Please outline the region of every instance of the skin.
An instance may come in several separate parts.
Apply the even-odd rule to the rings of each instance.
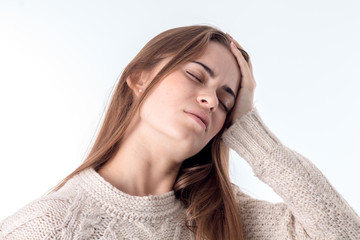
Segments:
[[[228,34],[226,35],[233,41],[230,45],[232,52],[234,55],[241,71],[241,78],[240,87],[236,101],[236,104],[234,108],[233,122],[239,119],[253,108],[254,93],[256,87],[256,83],[253,72],[252,64],[250,58],[247,62],[237,48],[244,49],[239,43]]]
[[[234,120],[241,117],[244,113],[252,109],[253,90],[255,86],[253,82],[251,64],[246,63],[236,46],[231,46],[231,52],[219,43],[211,42],[207,48],[204,54],[193,62],[186,63],[167,76],[155,87],[147,98],[129,127],[122,143],[114,157],[99,170],[99,174],[119,190],[135,196],[159,195],[171,191],[182,162],[189,157],[198,153],[219,131],[223,125],[227,114],[226,109],[235,108]],[[165,59],[150,72],[145,72],[135,79],[127,78],[127,83],[133,91],[135,97],[140,97],[139,89],[144,90],[159,70],[165,65],[169,59]],[[208,123],[205,127],[201,120],[192,114],[193,112],[205,114],[208,118]],[[239,95],[235,98],[224,89],[226,87]],[[210,68],[215,73],[211,77],[203,64]],[[239,100],[245,102],[239,104]]]

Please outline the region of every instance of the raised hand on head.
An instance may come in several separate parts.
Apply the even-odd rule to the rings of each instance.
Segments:
[[[249,55],[244,51],[241,45],[228,34],[227,35],[232,41],[230,45],[232,51],[238,63],[240,70],[240,86],[237,97],[235,106],[234,107],[234,111],[232,119],[232,122],[240,118],[248,112],[253,108],[254,95],[255,87],[256,89],[256,84],[253,73],[252,66]],[[247,59],[246,61],[245,56]]]

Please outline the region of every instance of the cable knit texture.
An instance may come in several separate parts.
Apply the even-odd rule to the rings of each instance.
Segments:
[[[360,240],[360,220],[358,216],[342,197],[338,194],[321,173],[312,163],[298,153],[286,147],[273,135],[260,118],[256,108],[253,109],[232,125],[223,135],[224,142],[230,147],[239,153],[251,166],[256,176],[271,187],[284,199],[284,203],[275,204],[264,201],[254,199],[243,193],[234,183],[233,186],[242,220],[245,239],[267,240],[272,239],[323,239],[330,240],[335,239]],[[34,201],[0,223],[0,239],[148,239],[195,239],[185,225],[185,209],[172,191],[156,196],[151,195],[142,197],[132,196],[120,191],[107,182],[93,169],[87,169],[78,174],[68,181],[59,191],[52,193]]]

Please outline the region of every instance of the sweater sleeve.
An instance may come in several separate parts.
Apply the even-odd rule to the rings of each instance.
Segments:
[[[14,214],[0,222],[0,240],[26,239],[30,240],[41,239],[51,239],[54,237],[55,233],[61,231],[61,225],[67,211],[68,203],[62,199],[40,198],[28,204]]]
[[[342,197],[331,185],[319,170],[307,159],[300,154],[283,145],[267,127],[259,116],[257,109],[253,109],[238,120],[223,134],[223,141],[249,163],[257,177],[268,185],[278,194],[282,197],[285,203],[274,204],[263,201],[253,199],[240,191],[239,187],[234,187],[235,193],[240,206],[240,213],[243,220],[244,235],[250,238],[265,239],[360,239],[360,218]]]

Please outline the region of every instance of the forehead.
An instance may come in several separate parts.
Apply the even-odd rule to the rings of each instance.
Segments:
[[[220,85],[226,85],[230,87],[236,93],[240,80],[240,71],[239,66],[236,60],[234,55],[230,51],[230,50],[221,44],[216,42],[211,42],[207,47],[204,52],[204,54],[200,56],[197,60],[203,63],[209,67],[214,73],[214,78],[219,80],[222,84]]]

